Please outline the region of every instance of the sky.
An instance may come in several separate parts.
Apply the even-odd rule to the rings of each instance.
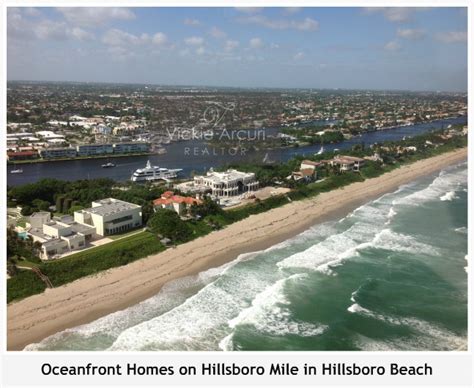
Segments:
[[[189,8],[185,7],[135,8],[17,8],[8,8],[7,19],[8,80],[101,82],[246,87],[371,89],[396,90],[467,91],[467,8],[347,8],[342,7],[280,8]]]

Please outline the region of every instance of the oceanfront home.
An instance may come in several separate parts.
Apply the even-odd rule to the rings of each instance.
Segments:
[[[81,249],[85,247],[88,241],[92,239],[95,234],[95,227],[75,222],[71,216],[56,217],[52,220],[49,212],[37,212],[30,216],[26,231],[28,235],[32,237],[33,241],[41,243],[41,250],[40,259],[47,260],[55,256],[58,256],[71,251]]]
[[[259,187],[259,182],[257,181],[254,173],[241,172],[233,169],[230,169],[224,172],[216,172],[211,169],[205,175],[195,176],[193,182],[185,182],[177,186],[181,191],[189,193],[210,193],[213,197],[218,198],[233,197],[248,192],[256,191]]]
[[[160,208],[169,209],[175,211],[178,215],[183,216],[187,214],[193,204],[197,205],[202,203],[201,199],[188,196],[175,195],[173,191],[167,191],[162,194],[161,198],[155,199],[153,202],[154,208],[155,210]]]
[[[323,164],[320,162],[316,162],[308,160],[303,160],[300,165],[300,171],[294,171],[291,175],[287,177],[287,180],[293,180],[297,182],[300,181],[311,182],[317,180],[317,172],[316,168]]]
[[[365,162],[366,161],[362,158],[355,157],[351,156],[344,156],[338,155],[335,157],[330,161],[329,162],[331,166],[338,166],[340,171],[342,172],[349,171],[359,171],[361,166],[363,166]]]
[[[92,202],[93,207],[74,212],[74,220],[79,223],[94,226],[98,235],[105,236],[124,232],[128,230],[136,228],[142,225],[142,211],[141,206],[113,198],[108,198]]]

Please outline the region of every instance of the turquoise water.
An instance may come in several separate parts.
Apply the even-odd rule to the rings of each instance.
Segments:
[[[454,350],[462,348],[467,342],[467,164],[462,164],[403,187],[357,209],[341,220],[317,225],[297,236],[262,252],[243,255],[227,265],[167,284],[157,295],[128,309],[111,314],[95,321],[54,335],[37,344],[28,345],[27,350],[320,350]]]

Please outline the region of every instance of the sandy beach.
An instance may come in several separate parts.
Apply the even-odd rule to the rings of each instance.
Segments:
[[[106,271],[98,275],[80,279],[64,286],[47,290],[42,294],[33,296],[8,306],[8,341],[7,345],[9,350],[20,350],[30,343],[38,342],[50,335],[62,330],[92,321],[102,316],[135,304],[156,294],[166,282],[181,277],[191,275],[233,260],[241,254],[265,249],[296,235],[318,223],[343,216],[359,206],[386,193],[395,191],[399,186],[467,159],[467,149],[461,149],[405,166],[379,177],[360,182],[323,194],[311,199],[289,203],[282,207],[260,214],[251,216],[224,229],[155,255],[140,260],[125,266]]]

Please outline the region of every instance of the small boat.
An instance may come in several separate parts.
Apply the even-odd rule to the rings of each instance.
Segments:
[[[316,154],[316,155],[320,155],[324,152],[324,148],[322,145],[320,149]]]
[[[109,162],[105,164],[101,164],[103,165],[100,167],[105,168],[111,168],[117,166],[113,163]]]
[[[10,173],[15,174],[19,174],[23,173],[23,169],[19,168],[18,169],[14,169],[10,171]]]

